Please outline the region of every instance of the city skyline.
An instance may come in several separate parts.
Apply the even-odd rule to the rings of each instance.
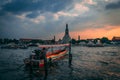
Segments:
[[[120,33],[120,1],[118,0],[50,0],[52,1],[46,0],[1,0],[0,7],[0,38],[32,38],[49,39],[53,39],[54,35],[55,35],[57,40],[62,38],[64,35],[64,33],[66,22],[69,26],[69,30],[71,38],[73,38],[77,39],[79,34],[81,39],[96,38],[109,37],[107,38],[112,39],[113,36],[120,36],[119,31]]]

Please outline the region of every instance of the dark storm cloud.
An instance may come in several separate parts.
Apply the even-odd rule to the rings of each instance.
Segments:
[[[9,3],[5,3],[7,4],[1,6],[2,10],[0,12],[1,12],[5,14],[5,13],[10,12],[14,14],[20,14],[25,12],[40,11],[41,13],[48,12],[53,12],[54,13],[59,11],[65,9],[68,4],[71,4],[72,0],[14,0]],[[33,18],[31,17],[35,17],[39,14],[32,14],[34,13],[30,14],[27,16]]]
[[[115,3],[109,3],[108,6],[107,4],[105,8],[108,9],[116,9],[120,8],[120,1],[119,1]]]
[[[35,18],[39,15],[41,14],[38,12],[33,12],[27,15],[26,16],[26,17],[31,18]]]
[[[67,23],[69,24],[69,28],[71,32],[74,31],[82,31],[86,30],[90,28],[96,28],[94,29],[104,28],[105,25],[115,26],[117,25],[119,26],[120,25],[119,21],[120,21],[119,15],[120,13],[120,9],[116,9],[119,8],[120,8],[119,3],[120,5],[120,0],[119,2],[116,0],[112,1],[114,0],[88,0],[88,3],[87,0],[0,0],[0,38],[4,37],[9,38],[39,38],[44,39],[52,37],[57,34],[64,32],[66,22]]]

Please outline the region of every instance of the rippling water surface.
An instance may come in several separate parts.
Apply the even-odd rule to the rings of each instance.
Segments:
[[[49,74],[48,75],[47,80],[120,80],[120,47],[98,47],[94,48],[90,47],[86,47],[74,46],[76,47],[72,47],[72,53],[73,57],[72,66],[70,69],[68,66],[68,58],[66,58],[58,62],[58,64],[49,70]],[[27,49],[0,49],[0,80],[42,80],[43,78],[44,72],[41,71],[41,74],[31,74],[30,71],[25,68],[23,61],[23,59],[29,56],[34,48],[29,48]]]

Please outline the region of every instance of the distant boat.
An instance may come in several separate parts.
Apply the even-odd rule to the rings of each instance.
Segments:
[[[19,45],[19,48],[22,49],[27,49],[29,47],[26,45]]]
[[[35,43],[31,43],[27,45],[30,47],[37,47],[39,46]]]
[[[21,44],[10,43],[10,44],[3,45],[2,44],[1,49],[27,49],[29,47],[27,45]]]
[[[91,41],[88,41],[90,42],[86,45],[89,47],[104,47],[102,43],[98,40],[96,44]]]
[[[13,43],[11,43],[6,45],[1,46],[1,49],[17,49],[18,47],[19,46]]]

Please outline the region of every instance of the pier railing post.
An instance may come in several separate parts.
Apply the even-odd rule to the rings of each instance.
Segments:
[[[71,48],[71,42],[69,42],[69,66],[70,68],[72,64],[70,63],[72,63],[72,59]]]
[[[46,50],[47,49],[43,48],[44,60],[44,64],[45,76],[44,78],[46,79],[48,74],[48,68],[46,55]]]

